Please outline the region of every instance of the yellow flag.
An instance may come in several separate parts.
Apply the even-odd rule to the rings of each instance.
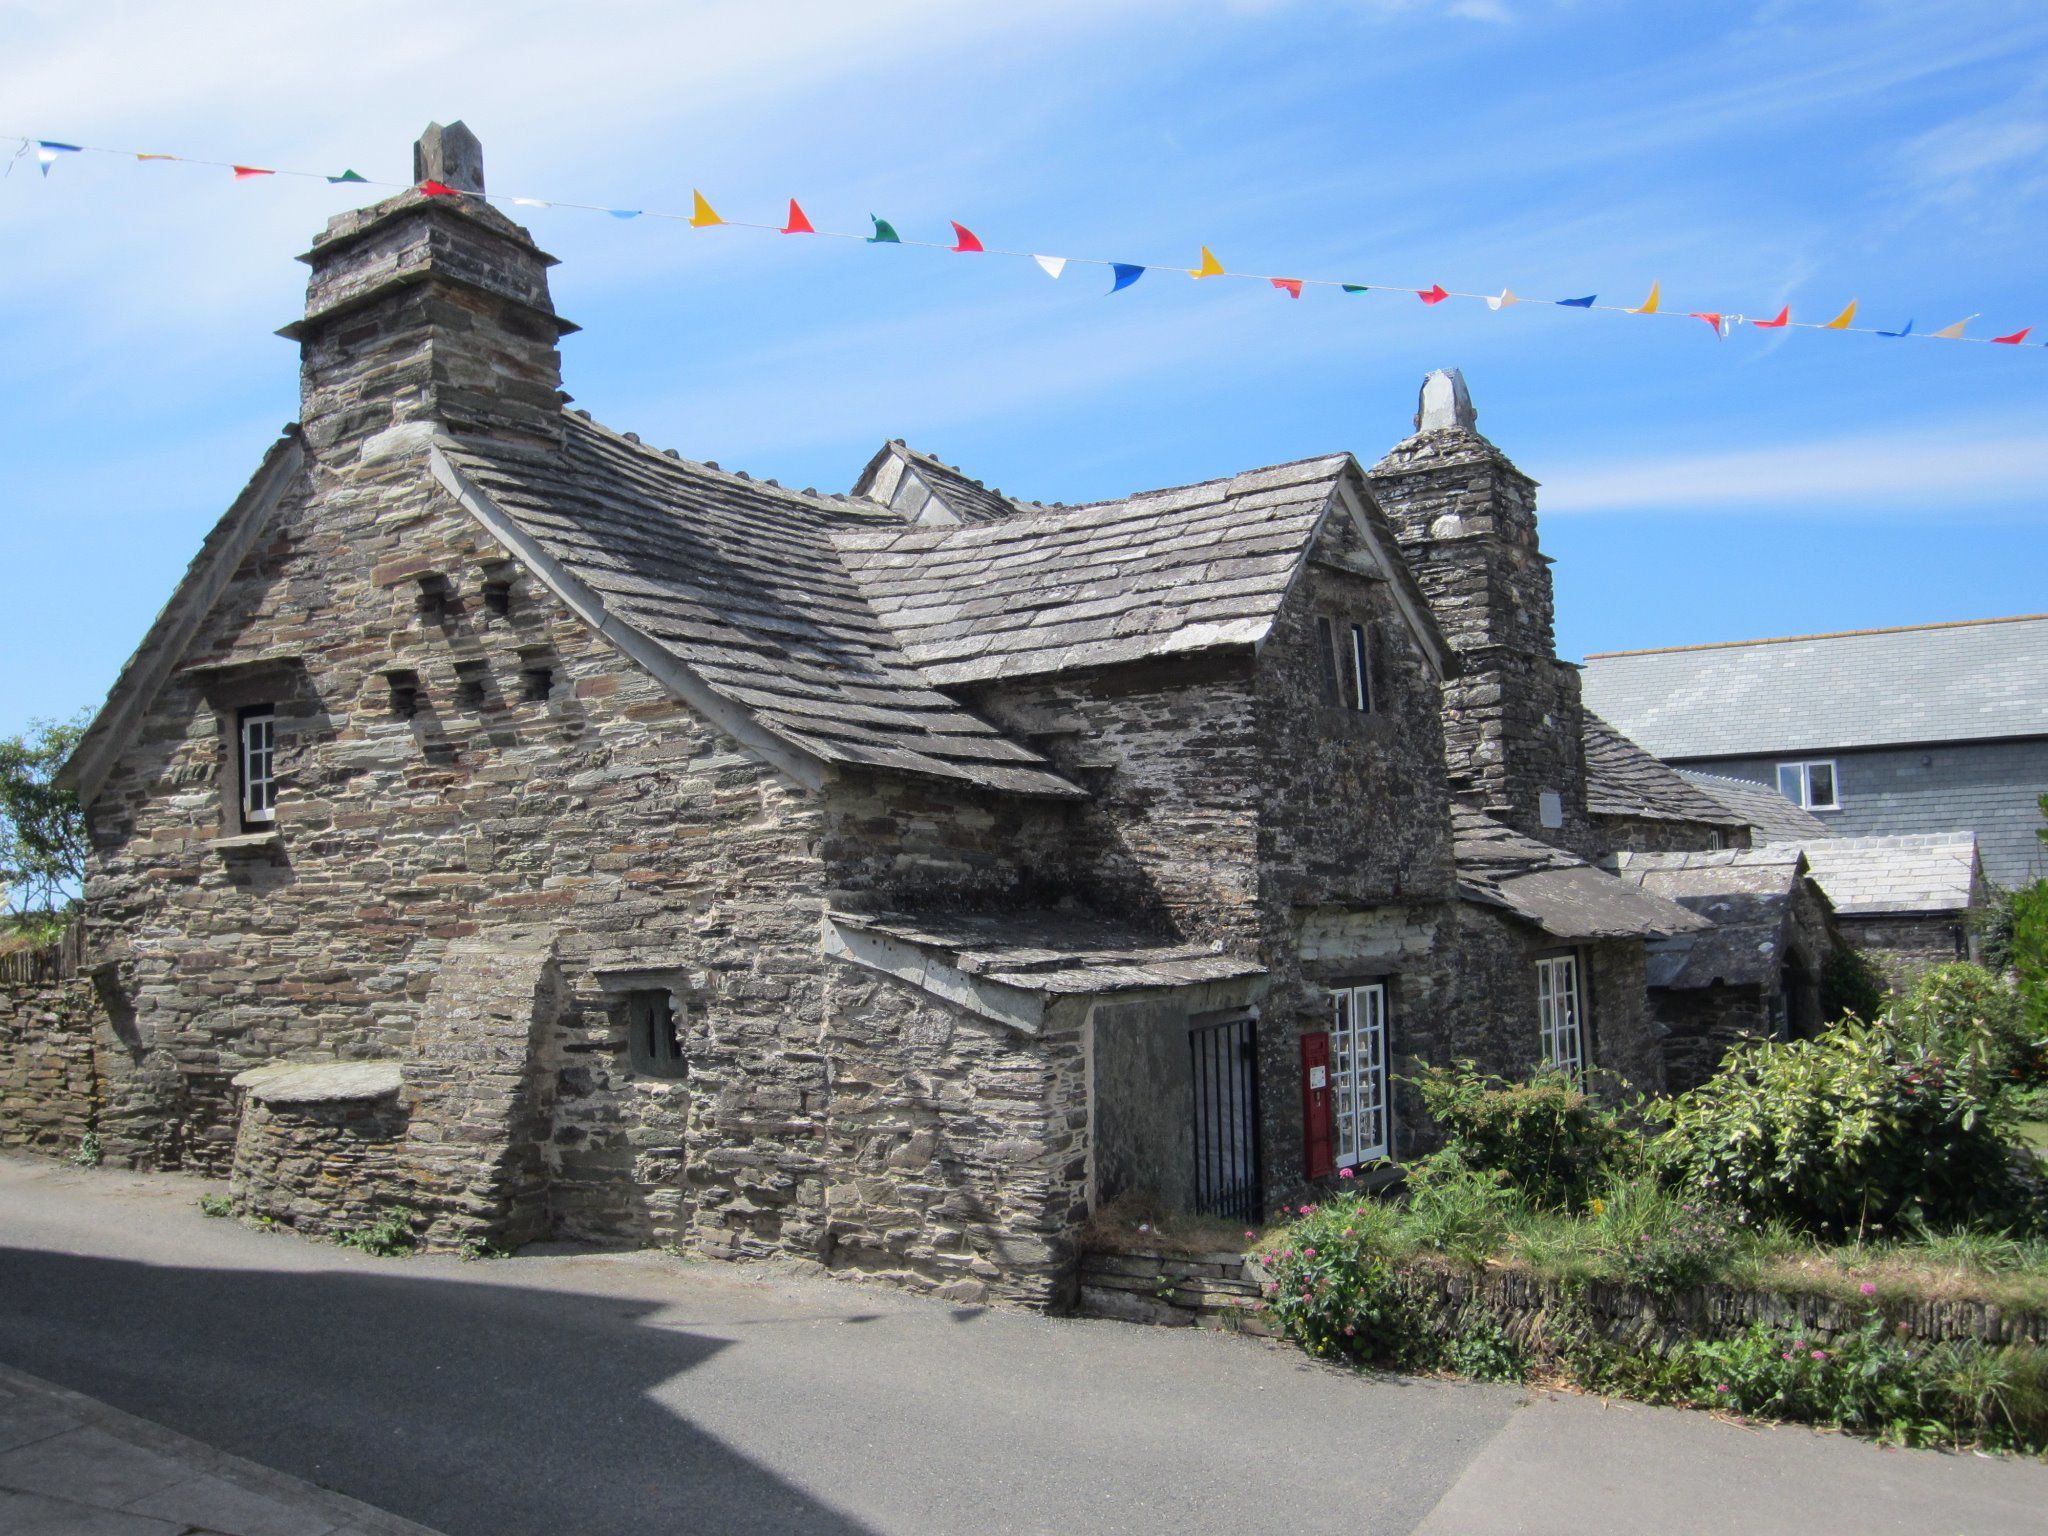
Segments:
[[[1980,316],[1974,314],[1931,333],[1933,337],[1941,339],[1963,339],[1966,325]]]
[[[694,207],[693,212],[688,221],[694,227],[708,227],[722,224],[725,222],[715,211],[701,193],[693,189]]]
[[[1642,305],[1627,311],[1633,314],[1654,314],[1658,312],[1660,301],[1660,285],[1654,280],[1652,287],[1647,297]]]
[[[1855,314],[1857,306],[1856,301],[1852,300],[1842,312],[1832,320],[1826,323],[1822,328],[1841,330],[1847,329],[1851,323]]]
[[[1225,275],[1225,268],[1206,245],[1201,248],[1201,262],[1197,269],[1189,269],[1189,276],[1198,279],[1220,275]]]

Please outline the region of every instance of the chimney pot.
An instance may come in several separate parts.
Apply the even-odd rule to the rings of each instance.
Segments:
[[[485,190],[482,148],[477,136],[459,120],[447,126],[431,122],[414,146],[414,182],[435,181],[459,191],[482,195]]]
[[[1426,376],[1421,387],[1415,422],[1416,429],[1423,433],[1447,430],[1476,431],[1476,411],[1472,404],[1467,386],[1460,369],[1435,370]]]

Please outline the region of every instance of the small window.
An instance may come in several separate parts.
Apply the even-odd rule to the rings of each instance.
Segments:
[[[551,668],[544,666],[530,666],[522,670],[522,697],[529,702],[547,701],[552,691],[553,685],[553,673]]]
[[[1726,846],[1723,832],[1719,828],[1709,829],[1708,838],[1708,847],[1710,851],[1720,851]]]
[[[634,991],[627,994],[625,1010],[631,1063],[636,1073],[656,1077],[681,1078],[687,1073],[672,992],[664,988]]]
[[[1319,663],[1322,703],[1334,707],[1342,704],[1341,673],[1337,652],[1337,640],[1334,620],[1326,616],[1316,618],[1316,638]]]
[[[1369,641],[1366,629],[1362,624],[1353,623],[1348,626],[1350,686],[1349,702],[1356,711],[1370,713],[1373,708]]]
[[[245,707],[238,713],[239,775],[241,800],[241,819],[245,828],[269,826],[275,821],[276,779],[275,748],[275,714],[272,706],[265,704]]]
[[[509,616],[511,609],[511,584],[509,580],[495,579],[486,581],[482,588],[482,594],[485,611],[490,617],[501,618]]]
[[[1833,810],[1839,808],[1835,764],[1831,761],[1781,763],[1777,770],[1779,792],[1794,804],[1809,810]]]
[[[1575,1084],[1582,1080],[1585,1064],[1584,1038],[1577,956],[1561,955],[1536,961],[1540,1059],[1544,1068],[1559,1071]]]

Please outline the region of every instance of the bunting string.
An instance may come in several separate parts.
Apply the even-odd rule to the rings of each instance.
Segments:
[[[780,224],[723,217],[697,189],[689,213],[464,191],[436,181],[396,182],[365,177],[350,167],[337,174],[269,167],[166,153],[117,149],[14,135],[0,136],[21,146],[9,159],[7,170],[33,156],[44,179],[65,157],[88,154],[227,170],[238,181],[285,177],[497,204],[526,209],[559,209],[600,214],[621,220],[648,219],[682,223],[697,229],[724,228],[1031,261],[1049,278],[1060,280],[1072,265],[1104,269],[1112,279],[1107,294],[1121,293],[1150,273],[1179,272],[1195,280],[1222,278],[1256,283],[1297,301],[1307,289],[1333,290],[1345,296],[1378,293],[1411,295],[1427,307],[1454,300],[1479,302],[1495,313],[1531,303],[1636,317],[1679,318],[1704,322],[1720,339],[1748,329],[1825,331],[1893,339],[1941,340],[2016,346],[2027,343],[2032,324],[2001,335],[1977,336],[1966,333],[1977,313],[1933,330],[1916,330],[1913,317],[1893,329],[1855,324],[1860,301],[1853,299],[1828,320],[1794,318],[1788,304],[1766,319],[1728,310],[1667,310],[1662,305],[1661,282],[1653,282],[1640,305],[1602,303],[1598,294],[1546,299],[1517,294],[1504,286],[1498,293],[1467,292],[1429,285],[1253,273],[1229,268],[1204,244],[1195,267],[1133,262],[1100,257],[1059,255],[988,245],[963,223],[951,220],[952,241],[907,238],[887,219],[870,213],[871,231],[855,232],[815,227],[796,198],[789,199],[787,219]]]

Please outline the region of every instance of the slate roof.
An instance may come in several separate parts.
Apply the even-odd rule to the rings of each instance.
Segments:
[[[1905,914],[1958,912],[1971,907],[1981,887],[1981,872],[1975,835],[1966,833],[1824,839],[1804,846],[1814,879],[1841,915]]]
[[[1582,730],[1587,776],[1587,807],[1589,814],[1731,826],[1742,823],[1722,802],[1703,792],[1589,710],[1583,715]]]
[[[1661,937],[1701,930],[1709,925],[1675,903],[1626,883],[1563,851],[1526,836],[1476,810],[1459,806],[1453,809],[1454,853],[1459,895],[1465,900],[1504,910],[1560,939],[1579,940],[1643,936]]]
[[[1357,465],[1346,453],[1081,507],[1023,510],[1001,520],[958,526],[869,527],[835,533],[834,540],[865,596],[896,636],[909,660],[939,687],[1040,675],[1233,645],[1257,645],[1267,634],[1325,512]],[[1375,507],[1366,516],[1430,652],[1441,661],[1444,647]]]
[[[1255,961],[1219,953],[1207,945],[1171,944],[1114,920],[1069,911],[1029,910],[990,914],[910,912],[855,913],[833,910],[828,917],[838,925],[879,934],[945,957],[946,964],[967,975],[1030,991],[1067,995],[1198,984],[1264,975],[1266,970]]]
[[[1677,648],[1596,654],[1586,657],[1582,691],[1587,704],[1665,761],[2014,737],[2048,736],[2048,615],[2028,616]]]
[[[1654,943],[1646,955],[1647,978],[1652,987],[1686,989],[1722,984],[1775,987],[1788,940],[1787,925],[1807,867],[1798,848],[1780,846],[1757,849],[1667,853],[1621,853],[1617,858],[1617,878],[1682,905],[1711,924],[1709,929]]]
[[[822,762],[911,771],[1015,792],[1072,796],[1080,793],[1028,749],[1000,734],[921,678],[851,581],[829,542],[833,532],[895,519],[865,504],[791,491],[660,453],[580,418],[565,414],[565,444],[559,453],[536,453],[474,440],[443,440],[441,450],[471,487],[599,598],[608,614],[659,645],[718,698],[748,714],[762,729]]]
[[[1835,835],[1830,825],[1793,803],[1769,785],[1691,770],[1678,770],[1685,780],[1723,804],[1736,820],[1749,826],[1756,843],[1802,843]]]
[[[909,520],[931,523],[948,521],[947,516],[932,517],[930,504],[934,499],[951,520],[966,523],[997,521],[1017,514],[1022,505],[930,455],[908,447],[900,440],[892,440],[870,461],[857,482],[853,494],[877,500]],[[905,472],[888,478],[894,481],[886,497],[882,496],[884,466],[893,458]]]

